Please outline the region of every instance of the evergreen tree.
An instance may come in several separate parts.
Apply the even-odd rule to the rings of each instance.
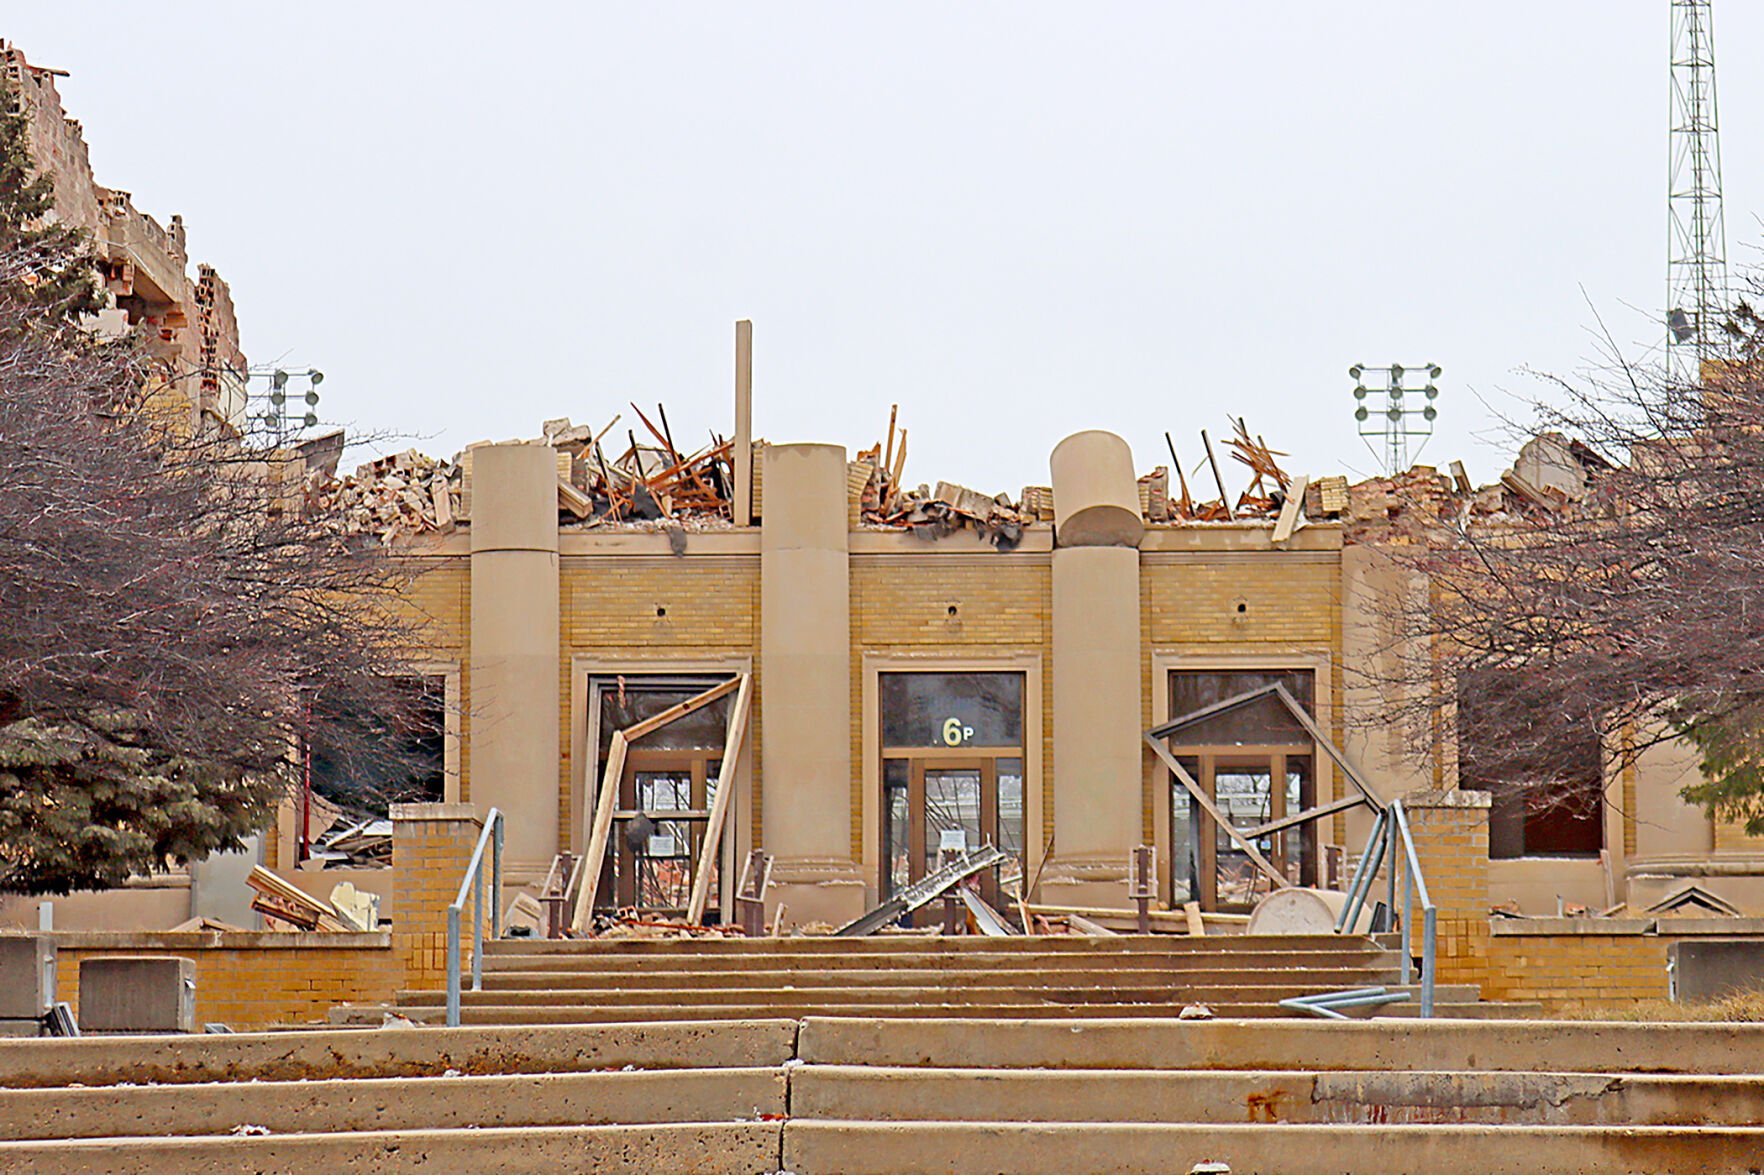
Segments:
[[[30,151],[29,118],[24,96],[0,74],[0,249],[11,261],[5,280],[17,286],[15,294],[21,301],[42,311],[45,324],[63,324],[105,308],[108,299],[100,284],[98,264],[88,235],[83,229],[60,222],[54,215],[54,191],[52,177],[36,170]]]

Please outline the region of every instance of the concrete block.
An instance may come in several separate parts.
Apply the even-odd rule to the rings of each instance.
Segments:
[[[1672,943],[1668,950],[1668,970],[1672,998],[1679,1003],[1715,999],[1731,993],[1764,987],[1764,939],[1728,940],[1691,940]]]
[[[49,935],[0,935],[0,1018],[0,1036],[37,1036],[38,1026],[10,1018],[40,1016],[56,999],[56,945]]]
[[[80,966],[80,1023],[84,1032],[150,1033],[155,1032],[187,1033],[194,1031],[195,964],[192,959],[175,956],[121,956],[84,959]]]

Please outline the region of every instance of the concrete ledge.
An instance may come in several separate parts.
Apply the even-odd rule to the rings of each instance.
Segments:
[[[1755,1170],[1764,1151],[1764,1128],[1704,1128],[1502,1127],[1497,1136],[1481,1125],[1375,1126],[1156,1125],[977,1123],[873,1123],[830,1121],[791,1121],[784,1129],[784,1167],[789,1171],[876,1175],[935,1170],[960,1175],[1009,1171],[1023,1175],[1067,1175],[1071,1172],[1105,1169],[1117,1175],[1169,1175],[1202,1161],[1224,1161],[1235,1172],[1279,1172],[1283,1175],[1340,1175],[1342,1171],[1415,1172],[1475,1171],[1485,1175],[1537,1175],[1541,1172],[1600,1174],[1609,1173]]]
[[[1764,1121],[1764,1076],[1609,1075],[1588,1073],[1247,1071],[1037,1070],[941,1069],[806,1065],[791,1071],[790,1100],[794,1118],[876,1121],[960,1121],[1202,1123],[1413,1124],[1485,1123],[1551,1125],[1755,1125]]]
[[[1655,923],[1652,919],[1622,919],[1549,917],[1520,919],[1490,918],[1491,935],[1501,937],[1556,936],[1636,936],[1654,933]]]
[[[36,1175],[197,1175],[259,1175],[271,1171],[419,1173],[493,1171],[515,1175],[554,1175],[558,1172],[595,1172],[604,1175],[651,1175],[655,1172],[698,1172],[707,1175],[753,1175],[778,1171],[780,1124],[752,1123],[553,1127],[487,1130],[370,1132],[357,1134],[161,1139],[115,1139],[0,1143],[0,1171],[29,1171]]]
[[[347,933],[224,931],[51,931],[57,950],[144,950],[171,951],[201,949],[277,949],[316,950],[391,947],[390,932],[363,932]]]
[[[227,1134],[239,1125],[261,1125],[276,1134],[385,1130],[437,1130],[694,1122],[730,1122],[786,1113],[786,1071],[782,1067],[343,1080],[320,1082],[238,1082],[66,1089],[9,1089],[0,1101],[0,1139],[107,1138],[121,1134],[150,1134],[156,1137]]]
[[[734,1021],[599,1025],[381,1030],[331,1030],[156,1038],[145,1048],[143,1039],[126,1037],[0,1041],[0,1070],[9,1089],[65,1085],[75,1081],[93,1086],[124,1081],[174,1083],[226,1081],[248,1076],[270,1081],[441,1075],[451,1068],[462,1073],[511,1074],[594,1071],[630,1065],[657,1069],[724,1068],[780,1065],[794,1055],[797,1025],[794,1020]]]
[[[1275,1020],[1180,1021],[1165,1019],[992,1019],[870,1020],[812,1017],[803,1020],[797,1054],[808,1063],[898,1066],[1172,1070],[1257,1069],[1534,1071],[1543,1062],[1560,1071],[1713,1074],[1764,1073],[1764,1024],[1700,1023],[1674,1024],[1544,1021],[1374,1021],[1335,1023]]]
[[[1491,918],[1491,935],[1503,937],[1548,936],[1564,935],[1581,936],[1616,936],[1657,935],[1663,937],[1764,936],[1764,918],[1748,917],[1677,918],[1665,917],[1644,919],[1552,918]]]

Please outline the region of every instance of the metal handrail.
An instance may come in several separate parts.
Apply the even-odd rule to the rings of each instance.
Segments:
[[[1401,799],[1395,799],[1379,813],[1351,881],[1347,900],[1337,920],[1336,929],[1340,934],[1356,923],[1381,868],[1387,861],[1388,907],[1400,920],[1402,981],[1406,986],[1413,978],[1413,909],[1419,903],[1422,915],[1423,945],[1420,1014],[1424,1019],[1433,1017],[1437,945],[1437,909],[1430,898]],[[1400,884],[1401,904],[1397,899]]]
[[[484,858],[486,846],[491,846],[490,913],[492,939],[501,937],[501,904],[505,818],[499,809],[493,807],[489,811],[455,899],[447,908],[447,973],[446,1026],[457,1027],[461,1022],[461,916],[469,895],[472,901],[473,924],[472,991],[481,991],[484,913]]]

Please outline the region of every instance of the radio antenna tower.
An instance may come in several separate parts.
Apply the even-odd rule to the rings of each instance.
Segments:
[[[1671,91],[1667,321],[1666,355],[1670,374],[1694,382],[1699,379],[1702,360],[1713,357],[1720,345],[1723,315],[1727,312],[1725,241],[1711,0],[1671,0]]]

